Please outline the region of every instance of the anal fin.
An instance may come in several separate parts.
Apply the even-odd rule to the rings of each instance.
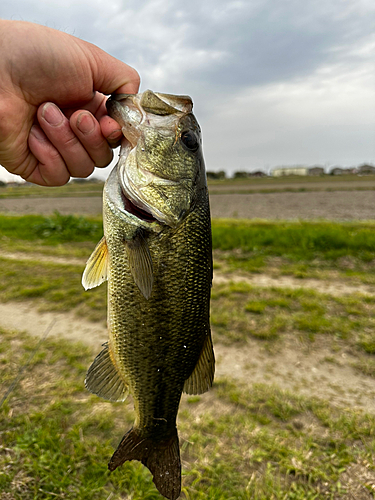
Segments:
[[[143,463],[150,471],[153,475],[153,481],[159,492],[165,497],[170,500],[175,500],[179,497],[181,490],[181,468],[179,446],[179,442],[176,428],[172,431],[171,435],[165,438],[152,439],[152,437],[143,437],[138,429],[132,428],[122,439],[117,449],[113,455],[108,465],[109,470],[113,471],[127,460],[137,460]]]
[[[128,387],[116,369],[111,359],[109,350],[108,343],[103,344],[104,348],[94,360],[87,373],[85,381],[86,388],[91,392],[103,398],[113,402],[120,401],[125,401],[129,391]]]
[[[153,267],[152,260],[147,242],[143,237],[142,233],[138,233],[134,239],[130,241],[126,241],[126,248],[132,275],[135,282],[142,294],[147,300],[150,296],[152,291],[153,281]]]
[[[183,389],[184,392],[188,394],[201,394],[209,390],[213,383],[215,368],[215,360],[211,335],[210,330],[205,339],[199,359],[191,375],[185,382]]]
[[[108,257],[108,249],[104,235],[95,248],[88,260],[82,277],[82,284],[86,291],[87,290],[98,286],[107,279]]]

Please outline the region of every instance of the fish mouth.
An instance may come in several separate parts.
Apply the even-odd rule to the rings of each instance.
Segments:
[[[121,146],[119,163],[118,178],[121,188],[123,205],[126,211],[141,220],[150,223],[157,222],[171,226],[175,226],[177,221],[173,220],[155,207],[147,203],[142,193],[142,189],[147,187],[151,182],[156,185],[177,184],[177,182],[169,179],[159,177],[152,173],[143,169],[137,163],[135,157],[136,149],[142,136],[142,125],[146,122],[149,126],[153,123],[159,124],[160,119],[165,119],[168,114],[171,120],[175,121],[176,113],[180,115],[192,110],[191,98],[184,96],[175,96],[164,94],[157,94],[151,91],[146,91],[141,94],[114,94],[106,101],[107,113],[120,124],[124,136]],[[140,185],[132,180],[132,175],[128,170],[127,164],[128,160],[137,166],[137,170],[141,173],[142,181]]]
[[[157,220],[152,214],[152,213],[144,209],[142,209],[133,203],[129,196],[125,192],[121,183],[121,197],[125,211],[143,221],[148,223],[157,222]]]
[[[163,214],[145,202],[139,192],[142,189],[136,186],[128,174],[127,168],[122,168],[120,165],[117,172],[118,180],[121,190],[121,197],[125,211],[143,221],[148,223],[157,222],[163,223],[164,219]],[[121,145],[120,158],[119,163],[125,165],[127,160],[131,155],[135,155],[135,151],[137,143],[133,146],[131,142],[126,138],[124,138]],[[151,178],[154,178],[153,174],[142,171]]]

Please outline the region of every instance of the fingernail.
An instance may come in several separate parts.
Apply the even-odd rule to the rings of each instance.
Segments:
[[[92,132],[93,131],[95,127],[95,123],[93,117],[88,113],[83,112],[78,115],[76,125],[77,123],[77,128],[84,134],[88,134]]]
[[[109,140],[116,140],[120,138],[122,134],[122,129],[119,129],[114,131],[106,138]]]
[[[45,141],[46,139],[46,137],[44,133],[38,126],[34,125],[33,125],[30,130],[30,134],[31,134],[37,139],[40,141]]]
[[[56,106],[52,103],[48,103],[44,105],[42,112],[42,116],[47,123],[53,126],[58,126],[63,122],[64,116],[58,107]]]

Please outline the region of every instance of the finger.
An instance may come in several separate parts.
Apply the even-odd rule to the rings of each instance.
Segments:
[[[99,120],[102,116],[107,115],[106,105],[107,97],[103,94],[99,92],[94,92],[91,100],[87,102],[79,104],[79,105],[72,108],[64,108],[63,110],[65,117],[69,118],[78,110],[86,110],[95,116],[95,118]]]
[[[29,148],[36,161],[33,165],[33,168],[25,175],[22,176],[26,181],[45,186],[60,186],[65,184],[70,180],[70,175],[64,161],[55,147],[52,145],[43,131],[38,125],[34,125],[31,129],[28,141]]]
[[[111,148],[115,148],[120,145],[121,140],[123,136],[121,129],[118,123],[107,114],[106,103],[108,97],[100,93],[96,92],[92,100],[86,104],[81,106],[79,110],[86,110],[92,113],[99,122],[102,134],[106,139],[111,147]],[[64,115],[70,119],[77,110],[76,108],[72,109],[64,109]],[[73,122],[71,120],[71,127]]]
[[[86,177],[92,173],[94,169],[94,162],[71,128],[68,120],[57,106],[52,103],[45,103],[38,108],[37,116],[40,125],[49,140],[59,153],[64,161],[71,176],[76,177]]]
[[[101,132],[106,139],[109,144],[111,148],[115,148],[119,146],[124,136],[121,128],[119,124],[113,119],[107,115],[102,117],[99,121]]]
[[[89,51],[91,58],[91,66],[93,77],[94,89],[106,94],[110,94],[115,92],[133,94],[137,93],[140,85],[140,77],[137,71],[133,68],[106,53],[94,45],[85,42],[85,48]]]
[[[71,128],[97,167],[105,167],[112,161],[113,155],[111,148],[105,138],[102,134],[100,126],[97,120],[87,111],[78,111],[74,112],[70,119],[70,124]]]

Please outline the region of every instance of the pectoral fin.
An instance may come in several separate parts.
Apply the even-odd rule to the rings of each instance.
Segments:
[[[86,388],[91,392],[103,398],[114,402],[119,401],[125,401],[129,391],[128,387],[116,369],[112,361],[109,350],[108,343],[104,344],[104,348],[95,359],[88,371],[86,376],[85,383]]]
[[[132,241],[126,241],[126,246],[131,272],[134,280],[142,294],[148,300],[152,292],[153,280],[153,267],[152,260],[147,242],[144,238],[140,232]]]
[[[103,237],[97,245],[87,262],[82,278],[82,284],[86,291],[99,285],[107,279],[108,255],[108,250],[105,237]]]
[[[191,375],[185,382],[183,391],[188,394],[201,394],[207,391],[212,385],[214,377],[215,367],[215,360],[211,335],[210,331],[205,339],[201,353],[197,363]]]

